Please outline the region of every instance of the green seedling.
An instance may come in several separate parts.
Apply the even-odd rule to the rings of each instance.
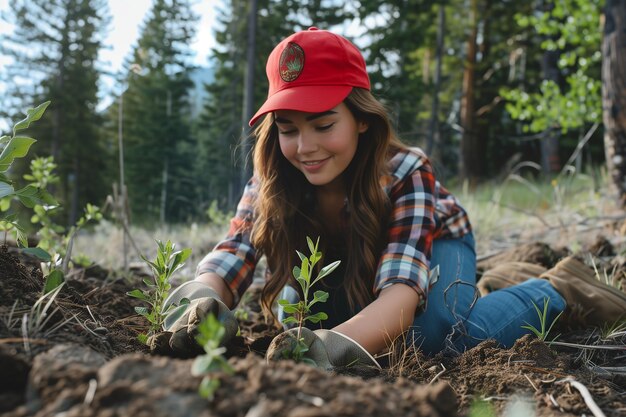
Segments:
[[[472,401],[470,406],[469,413],[469,417],[496,417],[497,415],[493,405],[483,399],[477,398]]]
[[[199,387],[199,394],[204,398],[212,400],[215,392],[220,385],[220,380],[207,375],[208,373],[220,371],[230,375],[234,372],[232,368],[223,355],[226,349],[219,346],[220,342],[224,336],[225,330],[222,324],[211,313],[201,321],[198,327],[198,334],[196,337],[197,342],[203,347],[205,354],[197,357],[194,361],[191,370],[192,375],[197,376],[204,376]]]
[[[277,302],[283,307],[286,314],[290,314],[290,316],[284,319],[283,323],[287,324],[294,323],[298,325],[297,330],[296,343],[291,351],[285,351],[286,356],[298,362],[309,362],[308,358],[304,358],[304,354],[308,351],[308,347],[304,341],[301,334],[302,328],[305,322],[317,323],[328,318],[327,314],[323,312],[310,315],[312,306],[319,302],[326,302],[329,296],[327,292],[318,290],[313,293],[313,297],[310,301],[310,289],[323,278],[335,270],[342,261],[336,261],[322,268],[315,279],[311,279],[312,273],[316,264],[322,259],[322,253],[318,251],[319,237],[315,243],[307,236],[307,242],[311,255],[308,257],[297,250],[297,253],[301,261],[301,267],[295,266],[292,272],[294,277],[299,284],[302,290],[303,299],[296,303],[290,303],[288,300],[282,299]]]
[[[142,258],[150,267],[153,273],[153,279],[144,278],[143,282],[149,288],[145,290],[136,289],[127,293],[129,296],[140,299],[149,305],[149,307],[135,307],[135,311],[146,318],[150,324],[147,334],[139,334],[139,340],[147,344],[148,337],[153,335],[160,331],[166,316],[175,305],[171,305],[167,308],[164,308],[164,302],[168,296],[171,288],[170,279],[174,273],[184,266],[184,261],[191,255],[191,249],[187,248],[179,251],[175,251],[175,246],[169,239],[165,244],[161,241],[157,241],[158,249],[156,260],[152,262],[143,256]]]
[[[6,214],[10,207],[11,201],[15,199],[28,208],[33,208],[36,204],[54,206],[58,205],[55,199],[41,186],[32,183],[16,190],[13,181],[8,178],[7,174],[16,158],[22,158],[26,156],[31,146],[37,141],[32,138],[24,135],[20,132],[26,129],[34,122],[40,119],[51,101],[47,101],[34,108],[27,109],[26,118],[13,125],[12,136],[6,135],[0,137],[0,209],[3,213],[0,217],[0,230],[7,232],[11,231],[15,233],[15,239],[20,246],[28,247],[28,242],[26,233],[16,214]]]
[[[252,293],[248,291],[243,294],[238,304],[238,306],[233,312],[236,319],[241,321],[245,321],[250,319],[250,310],[251,312],[250,304],[252,301],[253,297]]]
[[[540,330],[529,324],[520,327],[530,330],[542,341],[546,341],[550,332],[552,328],[559,318],[563,312],[560,312],[554,319],[548,328],[546,330],[547,318],[547,311],[550,300],[547,296],[544,300],[544,307],[542,312],[537,305],[533,301],[532,303],[538,315],[540,322]],[[554,341],[561,335],[558,335],[551,339]]]
[[[77,318],[74,316],[61,320],[53,325],[49,326],[51,318],[60,311],[60,307],[54,305],[57,297],[65,283],[61,283],[54,289],[40,296],[31,308],[29,312],[23,314],[21,322],[21,330],[25,351],[30,353],[30,347],[29,340],[32,338],[47,338],[53,333],[70,322]]]
[[[67,249],[63,254],[61,250],[52,251],[50,242],[53,235],[60,236],[63,228],[53,223],[48,213],[58,207],[58,203],[47,190],[48,186],[58,181],[58,177],[52,173],[56,166],[52,157],[35,159],[30,163],[31,173],[24,175],[24,179],[29,183],[16,191],[13,182],[5,175],[10,169],[15,159],[25,157],[36,140],[22,134],[21,131],[29,128],[32,123],[38,121],[43,115],[50,102],[50,100],[38,106],[27,110],[25,118],[14,125],[11,136],[6,135],[0,138],[0,213],[0,228],[6,232],[13,231],[18,245],[25,247],[24,252],[35,256],[45,263],[43,270],[45,278],[44,287],[44,294],[48,294],[63,283],[71,253],[71,249],[74,235],[80,228],[90,220],[101,219],[101,215],[95,206],[88,205],[86,209],[86,215],[80,219],[78,224],[71,228],[67,236],[58,239]],[[33,209],[35,214],[31,217],[31,222],[40,223],[41,227],[38,233],[41,239],[39,248],[28,248],[27,236],[24,227],[20,222],[16,213],[7,214],[11,208],[11,202],[15,200],[19,201],[23,206]]]
[[[39,246],[34,248],[23,248],[22,252],[38,258],[42,263],[42,271],[44,275],[44,293],[48,293],[65,281],[65,277],[69,270],[69,263],[72,256],[73,244],[76,234],[89,223],[98,222],[102,219],[102,214],[97,206],[87,204],[85,208],[85,214],[79,219],[75,225],[71,227],[66,235],[60,234],[52,230],[54,223],[43,222],[41,230],[46,239],[50,239],[54,236],[54,244],[49,240],[41,240]]]
[[[602,340],[617,339],[623,338],[626,334],[626,319],[621,319],[611,323],[607,323],[600,329],[601,335]]]

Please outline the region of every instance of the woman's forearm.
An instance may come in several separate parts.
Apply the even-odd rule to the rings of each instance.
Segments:
[[[356,315],[332,330],[344,334],[357,342],[371,354],[376,354],[389,347],[394,340],[411,326],[420,297],[414,290],[403,284],[395,284],[382,290],[378,298]]]
[[[222,277],[214,273],[208,272],[200,275],[195,278],[195,280],[206,284],[214,290],[220,297],[222,302],[229,308],[233,308],[233,297],[232,293],[230,289],[227,285]]]

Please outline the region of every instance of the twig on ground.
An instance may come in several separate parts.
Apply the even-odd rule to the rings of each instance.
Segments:
[[[567,375],[553,370],[531,366],[523,364],[521,364],[522,367],[535,372],[542,373],[550,375],[554,375],[558,377],[565,378],[567,377]]]
[[[565,411],[563,409],[558,403],[554,397],[554,395],[552,394],[546,394],[548,397],[550,401],[553,405],[555,407],[561,411],[561,412]]]
[[[626,375],[626,367],[609,367],[593,366],[595,367],[590,367],[590,370],[596,372],[603,374],[610,373],[608,374],[613,374]]]
[[[539,389],[532,381],[528,376],[527,374],[524,374],[525,377],[534,389],[536,393],[540,391]]]
[[[438,373],[434,376],[434,377],[429,383],[429,385],[432,385],[441,375],[447,371],[447,370],[443,364],[440,364],[443,369]]]
[[[87,391],[84,399],[83,404],[90,405],[94,399],[97,387],[97,380],[93,378],[89,380],[88,390]]]
[[[298,392],[295,397],[300,400],[315,406],[317,407],[321,407],[325,404],[325,400],[322,398],[317,396],[313,396],[306,394],[302,392]]]
[[[568,347],[583,349],[590,349],[611,350],[619,350],[626,351],[626,346],[622,345],[586,345],[564,342],[550,341],[552,342],[547,342],[548,345],[554,345]]]
[[[8,338],[0,339],[0,344],[21,343],[25,342],[24,338],[20,337],[19,338],[13,337],[15,338]],[[48,340],[42,339],[34,339],[28,338],[28,343],[37,344],[46,344]]]
[[[607,417],[604,413],[598,406],[594,400],[586,386],[579,382],[571,378],[567,378],[556,383],[567,383],[578,390],[583,398],[584,402],[595,417]]]

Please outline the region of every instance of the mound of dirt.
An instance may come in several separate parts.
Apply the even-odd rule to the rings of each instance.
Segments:
[[[563,379],[570,377],[587,386],[593,398],[608,416],[621,416],[626,408],[626,381],[610,369],[626,366],[623,350],[577,348],[567,344],[550,346],[531,336],[522,337],[511,349],[502,349],[493,341],[487,341],[462,354],[441,353],[432,357],[425,356],[419,350],[398,344],[385,370],[367,373],[348,369],[331,373],[287,361],[267,363],[263,359],[268,344],[279,331],[263,320],[258,302],[260,287],[251,288],[248,299],[237,311],[241,333],[228,348],[227,356],[234,370],[232,374],[217,372],[210,375],[221,382],[212,400],[204,400],[197,392],[201,378],[190,375],[192,359],[185,360],[151,355],[136,337],[148,324],[133,311],[140,302],[127,296],[126,292],[140,287],[140,279],[115,279],[114,274],[73,271],[53,305],[48,323],[25,333],[22,327],[23,319],[32,320],[32,306],[41,295],[43,278],[37,269],[24,267],[15,256],[0,248],[0,367],[0,415],[18,417],[77,416],[247,416],[444,416],[467,415],[480,399],[500,413],[515,397],[536,411],[537,416],[571,416],[590,413],[581,395]],[[584,332],[563,334],[558,341],[588,345],[624,346],[626,337],[616,333],[610,340],[588,329]]]

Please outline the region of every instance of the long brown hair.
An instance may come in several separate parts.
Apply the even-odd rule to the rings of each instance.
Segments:
[[[380,254],[386,243],[386,229],[388,225],[390,210],[389,198],[381,186],[381,179],[388,175],[387,164],[390,155],[405,147],[395,136],[385,107],[365,89],[355,88],[344,101],[356,120],[368,123],[368,129],[360,135],[355,156],[343,174],[348,185],[347,196],[350,213],[346,238],[348,257],[341,262],[345,264],[345,278],[343,282],[351,309],[363,308],[373,300],[373,286]],[[279,325],[271,307],[283,287],[289,282],[294,283],[291,271],[299,261],[295,250],[305,251],[307,234],[313,238],[320,235],[321,226],[314,209],[314,186],[309,183],[301,172],[291,165],[283,155],[280,149],[277,129],[272,116],[268,114],[255,131],[256,141],[253,152],[254,171],[259,184],[256,215],[252,232],[252,242],[259,252],[265,255],[271,276],[263,289],[261,303],[266,318],[271,317]]]

